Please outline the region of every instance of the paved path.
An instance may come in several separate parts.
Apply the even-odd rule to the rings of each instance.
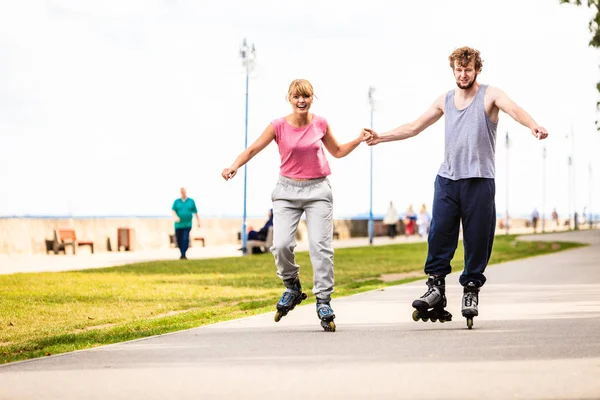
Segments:
[[[600,399],[600,231],[584,231],[527,238],[591,242],[589,247],[492,266],[487,270],[488,282],[481,292],[480,317],[475,318],[474,330],[467,330],[464,318],[460,317],[461,290],[455,273],[447,278],[449,308],[456,320],[444,324],[412,322],[410,302],[424,292],[423,281],[333,300],[338,331],[334,333],[322,332],[312,305],[300,307],[276,324],[271,313],[166,335],[36,360],[0,366],[0,399],[162,399],[311,399],[315,398],[340,399],[510,399]]]

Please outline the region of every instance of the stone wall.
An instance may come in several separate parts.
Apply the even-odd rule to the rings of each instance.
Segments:
[[[122,228],[131,228],[134,233],[133,250],[140,250],[169,248],[169,235],[174,234],[173,221],[170,217],[163,218],[0,218],[0,254],[45,254],[45,239],[52,239],[54,230],[67,228],[75,229],[78,240],[94,242],[95,251],[107,251],[109,242],[113,251],[117,249],[117,229]],[[205,237],[206,246],[215,246],[239,243],[238,236],[241,229],[241,219],[202,218],[200,228],[194,227],[192,231],[192,237]],[[364,237],[368,235],[368,220],[334,220],[334,229],[337,239],[345,239],[353,237]],[[305,241],[307,237],[306,221],[301,220],[297,235],[297,241]],[[247,226],[258,229],[266,223],[264,218],[247,219]],[[375,236],[384,236],[387,230],[382,221],[375,221]],[[519,230],[525,227],[526,220],[511,220],[511,229]],[[546,227],[550,228],[550,221],[546,221]],[[401,225],[398,233],[403,232]],[[501,229],[497,225],[497,233]]]
[[[169,248],[169,235],[174,234],[173,220],[169,218],[84,218],[80,219],[26,218],[1,218],[0,223],[0,254],[45,254],[45,239],[52,239],[54,230],[61,229],[75,229],[78,240],[87,241],[94,241],[95,251],[106,251],[109,243],[114,251],[117,246],[117,229],[122,228],[132,228],[134,233],[134,250]],[[194,226],[191,237],[204,237],[207,246],[237,243],[238,233],[241,229],[241,219],[202,219],[200,228]],[[264,225],[266,219],[247,219],[247,225],[258,229]]]

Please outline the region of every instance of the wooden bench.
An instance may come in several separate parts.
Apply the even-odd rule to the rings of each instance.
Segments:
[[[194,239],[190,240],[190,248],[191,246],[192,241],[195,241],[193,242],[201,241],[202,243],[202,247],[205,247],[205,238],[203,237],[194,237],[192,238]]]
[[[93,255],[94,251],[94,243],[91,241],[81,241],[77,240],[76,232],[72,229],[60,229],[54,231],[53,236],[53,240],[46,240],[46,249],[47,253],[53,251],[55,255],[61,251],[66,254],[66,247],[71,246],[74,255],[76,253],[78,246],[90,246],[91,252]]]
[[[268,230],[266,238],[264,241],[258,240],[248,240],[246,244],[246,248],[247,250],[246,254],[253,254],[252,249],[255,247],[259,247],[265,253],[270,252],[270,248],[272,247],[273,243],[273,227],[271,226]]]
[[[192,247],[192,242],[196,242],[201,241],[202,243],[202,247],[205,247],[205,238],[203,237],[192,237],[190,233],[189,247]],[[169,238],[169,243],[170,247],[174,247],[177,248],[178,246],[176,238],[176,235],[170,233]]]

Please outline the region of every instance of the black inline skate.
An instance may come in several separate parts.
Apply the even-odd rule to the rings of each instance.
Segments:
[[[335,332],[336,326],[334,322],[335,316],[334,312],[330,306],[330,300],[323,300],[317,299],[316,307],[316,311],[318,316],[321,321],[321,325],[325,331]]]
[[[444,309],[447,303],[445,293],[445,278],[430,275],[426,283],[428,287],[427,292],[417,300],[413,301],[412,305],[415,309],[412,315],[413,320],[417,322],[420,318],[424,323],[430,320],[434,322],[438,321],[442,323],[452,320],[452,314]]]
[[[285,316],[299,304],[307,298],[307,294],[302,292],[300,281],[296,278],[290,284],[286,283],[286,289],[278,302],[276,306],[277,310],[274,318],[275,322],[279,322],[281,318]]]
[[[469,282],[463,289],[462,308],[461,310],[462,314],[466,319],[468,329],[472,329],[473,325],[473,318],[478,315],[478,299],[479,287],[473,282]]]

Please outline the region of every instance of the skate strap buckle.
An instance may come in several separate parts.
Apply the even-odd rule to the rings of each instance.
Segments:
[[[292,301],[295,297],[293,292],[289,291],[285,291],[282,296],[280,303],[285,304],[287,304]]]
[[[319,304],[317,308],[317,311],[320,317],[325,317],[332,314],[334,313],[328,304]]]
[[[470,292],[467,292],[465,295],[465,305],[470,307],[470,305],[471,307],[474,299],[474,294]]]

